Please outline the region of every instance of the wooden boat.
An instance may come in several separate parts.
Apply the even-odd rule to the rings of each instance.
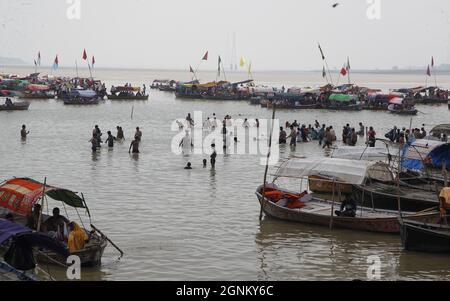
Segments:
[[[367,177],[386,177],[390,172],[385,164],[375,162],[325,158],[294,158],[286,161],[280,166],[274,176],[274,182],[257,188],[256,194],[261,206],[261,211],[269,216],[289,221],[373,232],[398,233],[400,229],[397,221],[398,211],[382,210],[361,206],[357,206],[355,217],[338,216],[334,211],[340,209],[340,198],[342,193],[339,189],[340,185],[361,185]],[[321,179],[333,185],[332,201],[309,194],[305,191],[299,194],[287,189],[279,189],[275,181],[279,179],[288,180],[302,180],[314,176],[315,182]],[[436,222],[440,217],[439,212],[434,208],[418,213],[412,212],[404,214],[413,220],[427,222]],[[293,183],[295,188],[298,184]],[[334,198],[337,193],[338,199]],[[299,190],[303,189],[301,184]]]
[[[145,95],[141,94],[141,90],[140,87],[136,87],[124,86],[122,87],[112,87],[111,90],[111,94],[108,94],[107,97],[110,100],[148,100],[149,96],[150,95]]]
[[[321,193],[332,193],[333,187],[332,179],[330,182],[330,179],[326,177],[314,175],[308,177],[308,180],[309,188],[312,192]],[[352,185],[348,184],[340,184],[338,188],[341,192],[342,193],[352,193]]]
[[[65,101],[64,99],[64,104],[67,105],[97,105],[99,104],[99,100],[97,99],[70,99],[72,100],[67,99]]]
[[[92,235],[89,241],[82,250],[70,253],[73,255],[79,256],[82,267],[92,267],[99,266],[105,249],[107,245],[107,241],[105,237],[96,233]],[[59,263],[66,264],[66,258],[58,253],[46,250],[35,250],[35,255],[38,261],[42,263],[51,264]]]
[[[390,105],[389,105],[388,109],[390,113],[400,115],[417,115],[418,111],[416,108],[412,107],[406,108],[408,107],[398,106],[392,104]]]
[[[280,102],[282,103],[276,103],[277,110],[278,109],[316,109],[318,108],[318,104],[315,103],[311,104],[300,104],[290,103],[286,103]],[[268,102],[267,104],[267,108],[269,109],[273,108],[273,104],[272,102]]]
[[[400,228],[398,221],[398,212],[383,210],[374,210],[371,208],[359,207],[355,217],[342,217],[331,214],[334,210],[339,209],[339,203],[333,203],[332,201],[316,198],[306,202],[304,207],[299,209],[291,209],[280,206],[262,195],[262,187],[260,187],[256,193],[263,211],[267,215],[278,219],[295,222],[325,226],[331,226],[341,228],[364,231],[386,233],[400,233]],[[405,214],[409,219],[418,221],[429,222],[436,222],[439,218],[439,212],[429,212],[427,213],[411,213]]]
[[[357,104],[352,104],[348,105],[333,105],[321,106],[321,108],[329,110],[348,111],[361,111],[362,109],[361,105]]]
[[[412,220],[407,217],[397,219],[400,226],[400,231],[403,248],[409,251],[414,251],[438,253],[450,253],[450,227],[447,225],[443,225],[435,223],[421,222]]]
[[[31,215],[31,210],[35,204],[43,204],[45,198],[49,197],[55,201],[59,201],[77,210],[80,208],[86,210],[87,215],[91,221],[90,213],[83,196],[69,190],[46,185],[28,178],[13,178],[0,184],[0,208],[13,213],[15,222],[24,225],[26,222],[26,216]],[[83,229],[86,233],[90,235],[90,239],[83,249],[72,253],[80,257],[82,266],[97,266],[101,264],[101,260],[104,250],[107,245],[107,241],[112,242],[91,223],[92,232],[87,229]],[[51,251],[47,251],[35,249],[34,252],[37,259],[43,262],[62,265],[66,265],[66,257],[59,252]],[[49,217],[43,214],[42,223]],[[61,239],[53,238],[55,240],[61,243]],[[40,229],[38,224],[37,229]],[[49,237],[48,235],[43,235]]]
[[[398,198],[400,195],[401,208],[402,210],[411,211],[420,211],[432,207],[437,207],[439,204],[437,197],[436,192],[428,191],[409,187],[401,186],[399,191],[394,182],[389,184],[376,181],[370,181],[372,182],[361,185],[353,185],[353,195],[360,205],[369,206],[375,208],[393,210],[398,210]]]
[[[11,105],[0,105],[0,111],[9,111],[24,110],[28,110],[30,103],[28,102],[16,102]]]
[[[136,95],[123,96],[117,95],[107,95],[107,98],[110,100],[147,100],[149,99],[149,95],[136,96]]]

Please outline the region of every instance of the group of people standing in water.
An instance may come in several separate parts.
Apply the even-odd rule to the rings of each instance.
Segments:
[[[280,127],[279,140],[279,144],[289,144],[292,148],[296,147],[297,143],[304,143],[316,140],[322,148],[331,148],[337,140],[337,136],[333,126],[326,126],[326,124],[320,124],[316,119],[314,125],[305,126],[305,124],[301,125],[296,120],[292,123],[287,121],[285,127]],[[354,146],[357,144],[358,138],[367,135],[367,139],[366,143],[371,147],[375,147],[376,134],[372,126],[367,131],[362,122],[360,122],[358,131],[348,123],[343,127],[342,138],[343,143],[349,146]],[[285,129],[291,129],[288,135]]]
[[[110,148],[114,148],[114,142],[116,141],[120,143],[124,143],[125,139],[124,133],[122,127],[118,126],[116,127],[117,131],[116,137],[112,135],[111,131],[107,131],[107,139],[103,142],[102,137],[103,134],[98,125],[95,126],[92,132],[92,137],[89,141],[91,144],[91,148],[93,152],[97,152],[97,150],[101,148],[101,142],[106,144]],[[139,153],[139,145],[141,141],[142,137],[142,132],[138,126],[135,133],[134,138],[131,142],[129,149],[129,153],[135,154]]]

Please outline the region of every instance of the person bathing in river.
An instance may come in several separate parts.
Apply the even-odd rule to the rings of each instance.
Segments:
[[[108,147],[113,148],[114,146],[114,142],[116,139],[116,137],[112,136],[112,135],[111,131],[107,131],[108,137],[105,142],[106,143],[108,144]]]
[[[365,134],[365,128],[362,122],[360,122],[359,125],[359,130],[357,134],[360,136],[364,136]]]
[[[213,143],[212,145],[211,143],[211,147],[213,151],[211,155],[210,154],[210,159],[211,167],[214,168],[215,168],[215,164],[217,155],[215,148],[215,144]]]
[[[121,141],[125,140],[124,135],[122,128],[123,127],[118,126],[116,127],[117,129],[117,137],[116,135],[117,140]]]
[[[279,144],[286,144],[287,140],[287,134],[284,130],[283,127],[280,127],[279,142]]]
[[[129,154],[132,151],[133,154],[137,154],[140,153],[139,150],[139,142],[138,138],[135,138],[131,143],[129,149]]]
[[[136,130],[134,138],[139,142],[141,142],[142,136],[142,132],[139,127],[136,127]]]
[[[92,144],[91,145],[92,152],[96,152],[97,150],[98,142],[97,135],[94,131],[92,138],[88,141]]]
[[[22,125],[21,133],[21,137],[23,141],[24,140],[26,139],[28,134],[29,134],[29,131],[26,130],[26,125]]]

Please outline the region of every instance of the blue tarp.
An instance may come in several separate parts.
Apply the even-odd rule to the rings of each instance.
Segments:
[[[18,224],[16,224],[6,220],[0,219],[0,245],[2,244],[11,237],[17,234],[26,233],[32,232],[32,230],[28,228]]]
[[[445,163],[446,168],[450,168],[450,143],[447,143],[437,147],[433,150],[430,152],[429,157],[431,158],[433,166],[438,167],[442,167],[443,163]]]

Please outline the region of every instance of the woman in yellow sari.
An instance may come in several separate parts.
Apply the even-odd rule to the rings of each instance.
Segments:
[[[71,222],[69,225],[70,232],[68,240],[68,247],[70,252],[72,253],[83,249],[85,245],[85,244],[89,239],[89,238],[85,231],[75,222]]]

